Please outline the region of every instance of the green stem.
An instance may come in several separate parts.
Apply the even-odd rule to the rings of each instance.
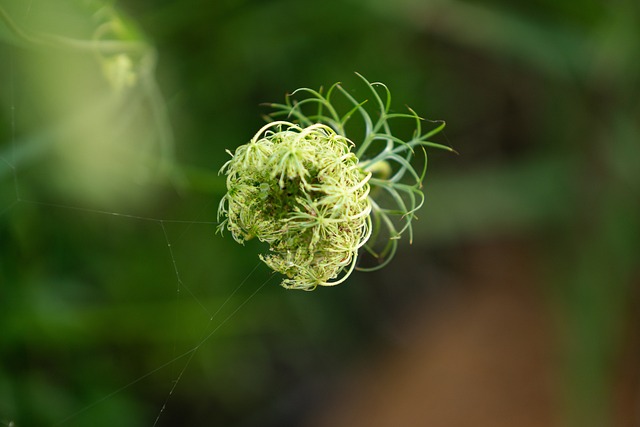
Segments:
[[[50,47],[62,49],[69,49],[94,53],[98,51],[103,54],[122,53],[132,53],[143,54],[148,51],[149,47],[146,43],[138,41],[103,40],[99,41],[77,39],[49,34],[40,34],[30,33],[21,28],[16,24],[3,7],[0,6],[0,19],[13,34],[20,40],[32,45]]]

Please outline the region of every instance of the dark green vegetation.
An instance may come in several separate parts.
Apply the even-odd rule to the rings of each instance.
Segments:
[[[640,235],[640,10],[638,1],[535,1],[520,5],[505,1],[328,0],[311,5],[298,1],[137,1],[109,11],[97,1],[0,1],[7,18],[0,21],[0,421],[17,425],[116,426],[161,425],[300,425],[322,406],[339,376],[395,344],[387,333],[410,300],[436,305],[447,284],[438,279],[456,275],[467,243],[513,236],[529,245],[543,274],[537,285],[557,326],[557,386],[564,423],[581,427],[614,425],[615,377],[634,374],[619,364],[624,340],[638,310]],[[299,87],[318,88],[341,80],[346,87],[357,87],[354,71],[390,86],[398,112],[407,104],[426,118],[447,120],[447,129],[435,140],[454,147],[461,155],[431,151],[425,192],[427,199],[414,224],[414,244],[401,243],[399,259],[380,273],[356,273],[342,286],[309,293],[284,291],[270,273],[256,258],[264,248],[252,240],[243,247],[214,235],[216,207],[226,188],[217,170],[229,158],[225,151],[247,142],[262,124],[263,102],[281,102],[285,93]]]

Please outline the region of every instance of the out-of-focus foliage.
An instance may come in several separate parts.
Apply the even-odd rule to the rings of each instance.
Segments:
[[[0,24],[0,422],[22,425],[152,425],[160,413],[158,425],[298,425],[329,388],[330,379],[367,356],[382,338],[386,320],[407,301],[424,291],[411,282],[379,283],[376,273],[355,274],[347,285],[309,294],[283,291],[267,272],[253,261],[262,248],[250,241],[245,248],[215,236],[215,211],[225,186],[217,171],[227,158],[224,150],[246,143],[262,124],[260,103],[279,101],[292,89],[358,81],[354,71],[390,86],[399,107],[406,103],[426,118],[448,121],[442,141],[462,154],[431,153],[426,205],[417,215],[415,248],[401,247],[403,258],[424,247],[430,254],[453,250],[459,242],[508,234],[537,236],[542,263],[548,265],[547,294],[562,323],[563,389],[566,423],[582,427],[611,425],[612,377],[621,328],[630,309],[631,283],[637,283],[640,248],[640,167],[640,6],[636,0],[570,2],[542,0],[520,4],[505,1],[329,0],[312,4],[292,0],[204,2],[139,0],[135,4],[81,0],[0,1],[6,18]],[[416,257],[416,273],[430,279],[447,267]]]

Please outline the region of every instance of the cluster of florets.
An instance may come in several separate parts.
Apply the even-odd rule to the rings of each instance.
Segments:
[[[437,126],[423,134],[422,120],[410,107],[406,113],[391,112],[391,93],[383,83],[372,83],[358,75],[365,85],[371,102],[355,98],[339,84],[334,84],[326,92],[302,88],[287,96],[283,104],[269,104],[275,111],[270,114],[270,120],[280,117],[288,121],[275,121],[263,127],[248,144],[239,147],[221,170],[227,177],[227,194],[223,197],[218,212],[219,230],[228,229],[240,244],[255,237],[269,244],[270,250],[260,258],[272,269],[285,275],[282,285],[287,288],[312,290],[319,286],[330,286],[344,282],[356,268],[359,249],[369,255],[368,265],[357,266],[360,271],[375,271],[387,265],[396,253],[399,239],[407,233],[411,243],[413,233],[412,224],[416,212],[424,202],[422,184],[426,171],[426,148],[453,149],[430,141],[431,137],[444,128],[444,122],[429,122]],[[391,122],[408,120],[414,123],[414,133],[402,136],[392,131]],[[411,163],[418,147],[425,156],[422,171],[416,170]],[[347,131],[358,134],[356,147]]]
[[[359,166],[357,156],[351,152],[352,142],[324,124],[315,124],[304,128],[285,121],[277,121],[264,126],[248,143],[237,148],[220,172],[227,174],[227,192],[219,206],[218,217],[226,217],[219,227],[228,229],[236,241],[241,243],[254,237],[269,244],[269,252],[259,256],[270,268],[286,276],[282,283],[285,288],[312,290],[319,286],[328,286],[340,283],[354,270],[360,246],[364,245],[371,234],[371,204],[368,197],[370,173],[364,172]]]

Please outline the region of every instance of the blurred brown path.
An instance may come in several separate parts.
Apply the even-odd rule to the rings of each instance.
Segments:
[[[554,384],[557,368],[552,320],[544,301],[544,293],[532,257],[528,256],[525,244],[512,241],[500,241],[468,247],[460,286],[439,301],[436,307],[410,316],[406,323],[410,329],[405,343],[387,354],[372,358],[372,362],[353,375],[309,425],[313,427],[388,427],[392,426],[467,427],[550,427],[558,425],[558,384]]]

